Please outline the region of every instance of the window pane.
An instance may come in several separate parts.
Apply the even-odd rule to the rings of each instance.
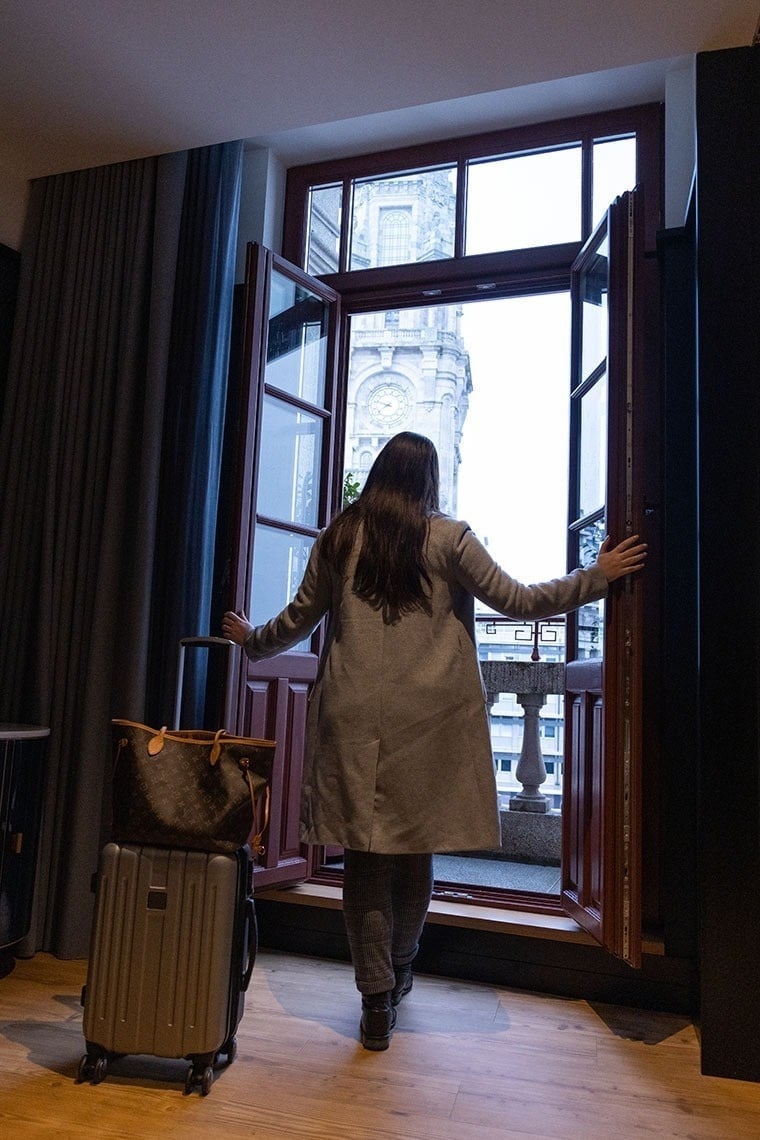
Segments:
[[[265,383],[312,403],[321,405],[324,401],[326,349],[329,306],[322,298],[275,271],[271,278]]]
[[[556,576],[566,564],[570,318],[569,293],[558,293],[394,310],[392,322],[384,311],[352,315],[345,433],[344,494],[349,498],[359,491],[380,448],[399,430],[417,431],[433,440],[440,456],[440,508],[456,517],[465,518],[509,572],[523,581],[538,581]],[[529,475],[530,494],[508,494],[504,488],[525,486]]]
[[[250,620],[255,624],[261,624],[279,613],[292,599],[303,576],[314,539],[309,537],[260,525],[256,531],[253,565],[252,586],[247,612]],[[308,643],[304,642],[295,648],[308,650]]]
[[[605,373],[581,399],[581,422],[578,518],[593,513],[605,505],[607,442],[607,378]]]
[[[634,188],[636,181],[636,137],[632,136],[627,138],[595,142],[593,147],[592,204],[593,221],[592,230],[597,224],[608,207],[619,195]]]
[[[264,400],[261,440],[261,458],[257,504],[257,513],[271,518],[313,527],[317,526],[319,476],[322,448],[322,422],[319,417],[305,412],[268,394]]]
[[[582,148],[578,145],[558,150],[505,157],[494,160],[468,164],[466,235],[466,254],[518,249],[581,240],[581,186]]]
[[[603,650],[604,599],[600,599],[579,608],[576,625],[576,657],[580,659],[601,658]],[[601,518],[593,522],[579,532],[579,564],[584,567],[590,566],[596,558],[605,534],[605,520]]]
[[[428,171],[404,173],[378,179],[356,181],[353,185],[351,231],[350,270],[372,267],[451,258],[454,253],[456,186],[456,167],[445,167]]]
[[[305,268],[308,273],[315,275],[337,272],[339,268],[340,235],[342,186],[339,184],[312,188],[309,195]]]
[[[606,358],[608,349],[608,242],[606,236],[581,276],[579,289],[582,305],[582,331],[581,362],[582,378],[586,377]]]

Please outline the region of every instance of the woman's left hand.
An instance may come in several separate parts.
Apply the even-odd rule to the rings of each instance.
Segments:
[[[237,612],[229,611],[224,614],[221,624],[222,634],[235,643],[242,646],[250,633],[254,627],[247,619],[243,611]]]
[[[606,537],[600,548],[596,562],[607,578],[608,582],[612,582],[625,575],[639,571],[643,568],[647,553],[647,544],[639,542],[639,535],[632,535],[610,549],[610,537]]]

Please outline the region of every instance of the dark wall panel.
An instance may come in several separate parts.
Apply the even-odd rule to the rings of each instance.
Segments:
[[[758,209],[760,190],[760,48],[740,48],[697,56],[697,274],[699,462],[700,774],[700,846],[702,889],[701,1021],[703,1070],[710,1074],[760,1081],[760,986],[756,975],[760,940],[760,511],[760,251]]]

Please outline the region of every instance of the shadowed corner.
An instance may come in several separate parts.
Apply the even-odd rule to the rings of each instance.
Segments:
[[[588,1005],[611,1032],[616,1036],[622,1039],[637,1041],[647,1045],[658,1045],[687,1031],[694,1033],[694,1026],[690,1018],[682,1015],[640,1010],[632,1008],[593,1003]]]

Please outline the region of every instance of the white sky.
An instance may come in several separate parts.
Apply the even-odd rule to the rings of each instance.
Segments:
[[[506,571],[523,582],[533,582],[564,574],[567,516],[568,423],[570,376],[570,294],[558,293],[465,304],[461,331],[470,355],[473,389],[463,431],[457,515],[467,521]]]

